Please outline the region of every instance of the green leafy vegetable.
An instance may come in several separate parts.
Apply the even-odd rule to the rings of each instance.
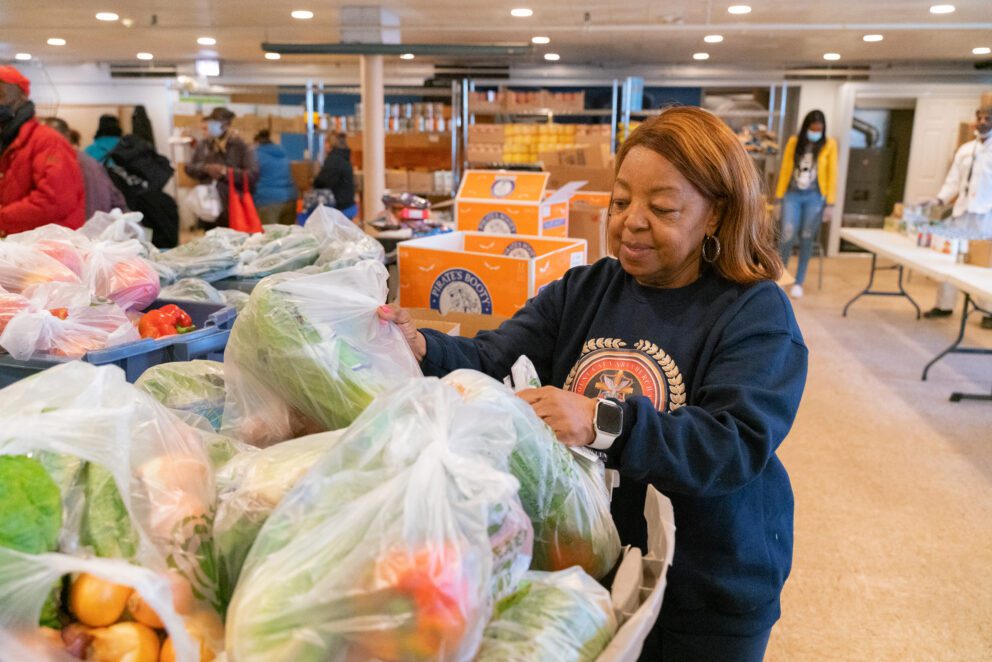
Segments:
[[[62,519],[62,508],[61,495],[56,484],[37,460],[23,456],[0,455],[0,545],[22,552],[36,554],[53,551],[57,548]]]
[[[162,404],[173,410],[194,413],[207,419],[215,430],[220,427],[224,412],[225,392],[224,365],[218,362],[201,360],[166,363],[151,367],[142,374],[135,385],[145,391]]]
[[[84,469],[85,501],[82,523],[81,543],[92,548],[98,557],[133,559],[138,547],[138,534],[134,531],[131,521],[112,474],[100,465],[88,463]]]

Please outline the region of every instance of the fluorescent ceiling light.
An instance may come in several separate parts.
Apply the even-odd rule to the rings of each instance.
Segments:
[[[195,62],[195,69],[198,76],[209,77],[213,77],[220,76],[220,62],[216,59],[197,59]]]
[[[56,38],[55,37],[47,39],[47,44],[53,46],[62,46],[66,45],[66,40],[61,38]]]
[[[264,56],[266,60],[277,60],[281,59],[281,54],[273,52],[266,52]]]
[[[198,44],[206,46],[211,46],[216,44],[216,39],[211,37],[200,37],[196,40]]]
[[[15,59],[19,61],[26,61],[31,60],[32,57],[30,53],[15,53]]]
[[[743,15],[751,13],[752,9],[749,5],[731,5],[727,10],[730,14]]]
[[[868,42],[880,42],[884,40],[884,36],[880,34],[867,34],[863,36],[863,41]]]
[[[144,52],[140,52],[136,54],[137,59],[149,61],[153,59],[154,57],[152,53]]]
[[[697,52],[692,55],[694,60],[708,60],[710,56],[709,53],[703,52]]]
[[[548,53],[544,54],[544,59],[548,61],[559,61],[560,59],[560,55],[556,53]]]
[[[411,53],[405,53],[400,56],[400,59],[405,60],[411,60],[415,59],[415,54]]]
[[[511,10],[511,16],[524,18],[533,16],[533,10],[528,8],[515,8]]]
[[[531,39],[532,43],[542,45],[549,44],[551,40],[546,36],[536,36]]]
[[[295,10],[291,12],[291,17],[295,19],[303,20],[307,20],[312,19],[314,15],[312,11],[306,10]]]
[[[111,12],[100,12],[95,15],[96,20],[111,22],[119,20],[118,14]]]
[[[972,50],[972,54],[979,55],[987,55],[992,53],[992,48],[986,47],[977,47]]]
[[[716,35],[706,35],[704,38],[704,42],[709,43],[721,43],[725,38],[721,35],[714,34]]]
[[[929,13],[938,15],[943,14],[948,14],[953,13],[956,9],[954,5],[946,4],[942,4],[940,5],[934,5],[929,8]]]
[[[822,56],[824,60],[832,61],[841,60],[841,55],[837,53],[826,53]]]

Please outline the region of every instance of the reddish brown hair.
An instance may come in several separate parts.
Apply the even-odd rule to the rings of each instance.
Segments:
[[[747,284],[765,280],[777,280],[781,274],[783,266],[775,245],[774,230],[766,212],[760,177],[752,161],[735,135],[723,121],[707,111],[696,107],[673,107],[639,126],[623,144],[616,157],[616,172],[633,147],[643,147],[663,156],[713,205],[717,218],[715,235],[719,240],[722,250],[713,265],[724,278],[737,283]]]

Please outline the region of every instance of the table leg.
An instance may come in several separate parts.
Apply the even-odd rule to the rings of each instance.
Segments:
[[[922,375],[922,380],[926,381],[929,369],[937,362],[950,353],[992,355],[992,349],[983,348],[965,347],[960,346],[965,334],[967,322],[971,314],[978,312],[989,315],[989,312],[978,306],[967,292],[965,294],[965,300],[958,335],[951,345],[940,353],[926,365]],[[957,402],[964,400],[992,401],[992,394],[970,394],[955,392],[950,397],[950,402]]]
[[[848,310],[850,306],[863,296],[898,296],[906,298],[913,305],[916,310],[916,318],[920,320],[921,314],[921,310],[915,301],[905,290],[903,286],[903,265],[894,265],[883,267],[877,267],[877,254],[871,253],[871,269],[868,283],[864,290],[859,293],[846,304],[843,310],[843,316],[847,316]],[[898,271],[898,291],[876,291],[872,289],[876,271],[894,269]]]

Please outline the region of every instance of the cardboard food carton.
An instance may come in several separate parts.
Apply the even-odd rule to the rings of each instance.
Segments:
[[[548,173],[542,172],[469,170],[461,181],[456,201],[457,230],[555,237],[568,237],[568,201],[577,186],[563,187],[550,196],[547,192]]]
[[[596,262],[609,254],[607,234],[608,222],[608,212],[607,208],[588,204],[584,202],[576,202],[570,206],[569,215],[569,237],[584,239],[587,243],[587,253],[588,265]]]
[[[554,151],[542,152],[540,156],[544,169],[550,174],[549,183],[550,188],[560,188],[569,182],[581,180],[586,181],[586,188],[591,191],[612,191],[614,176],[612,158],[609,154],[609,144],[599,144]]]
[[[301,193],[310,189],[314,178],[314,164],[309,161],[291,161],[291,175],[297,190]]]
[[[407,175],[408,182],[407,185],[407,190],[417,194],[428,194],[434,192],[435,177],[433,172],[427,172],[410,170]]]
[[[497,144],[502,145],[505,140],[505,130],[503,124],[495,124],[477,123],[469,126],[468,137],[469,144]]]
[[[457,312],[511,316],[544,287],[560,277],[570,268],[586,262],[586,242],[580,239],[514,235],[501,235],[477,232],[456,232],[403,242],[398,246],[399,300],[403,307],[429,308],[444,313]]]
[[[403,192],[409,189],[408,171],[401,169],[387,169],[385,175],[385,187],[391,191],[396,192]]]
[[[494,314],[488,315],[457,312],[449,312],[445,314],[429,308],[406,308],[419,328],[428,328],[442,331],[451,335],[472,338],[479,332],[496,329],[510,317]],[[456,328],[454,332],[446,331],[444,325]]]
[[[992,267],[992,240],[968,240],[968,251],[965,257],[966,263],[977,266],[988,267]]]

